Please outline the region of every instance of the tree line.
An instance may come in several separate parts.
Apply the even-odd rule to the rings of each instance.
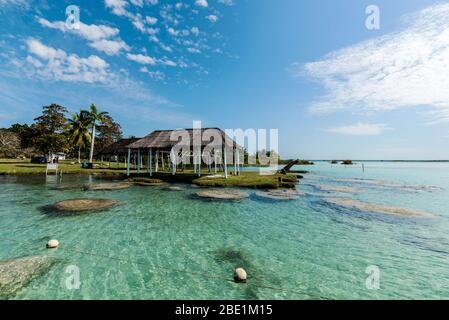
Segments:
[[[34,119],[32,125],[15,123],[8,128],[0,128],[0,157],[6,158],[29,157],[40,155],[45,155],[50,157],[53,152],[65,152],[71,157],[76,157],[79,163],[85,158],[92,162],[95,155],[95,151],[101,150],[107,146],[123,138],[121,126],[112,117],[108,112],[100,112],[93,103],[88,110],[81,110],[75,113],[69,114],[67,109],[63,106],[56,104],[52,104],[47,106],[43,106],[42,115]]]

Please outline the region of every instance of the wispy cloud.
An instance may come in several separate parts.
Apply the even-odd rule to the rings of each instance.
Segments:
[[[127,57],[128,59],[136,62],[140,64],[148,64],[152,65],[156,64],[156,60],[153,58],[145,55],[139,54],[129,54],[128,52]]]
[[[202,7],[206,7],[204,8],[208,7],[208,3],[207,0],[196,0],[195,3],[196,5]]]
[[[59,21],[51,22],[43,18],[39,18],[38,21],[42,26],[59,30],[63,32],[69,32],[77,35],[89,41],[89,46],[90,46],[109,55],[118,55],[122,50],[129,51],[130,47],[122,40],[118,37],[119,29],[103,25],[98,25],[92,24],[90,25],[79,22],[79,29],[68,29],[65,22]]]
[[[314,112],[331,112],[343,110],[355,112],[376,112],[408,107],[425,106],[431,106],[429,113],[433,121],[449,121],[449,4],[442,4],[429,7],[407,18],[407,23],[402,30],[356,44],[328,54],[324,59],[303,65],[295,64],[294,69],[297,75],[306,75],[314,79],[323,85],[327,91],[327,95],[315,103],[310,109]]]
[[[13,6],[18,6],[26,8],[29,6],[29,0],[0,0],[0,7]]]
[[[392,130],[385,124],[376,124],[362,123],[358,123],[352,125],[342,126],[326,129],[324,131],[338,134],[349,135],[356,135],[360,136],[373,135],[378,135],[382,134],[386,130]]]
[[[234,0],[218,0],[218,4],[219,3],[226,5],[231,6],[235,4]]]
[[[215,15],[210,15],[206,16],[206,19],[213,23],[217,22],[218,21],[218,17]]]
[[[44,79],[66,81],[93,83],[108,83],[114,75],[109,70],[109,64],[98,56],[92,55],[86,58],[80,57],[75,54],[67,54],[64,50],[51,47],[44,44],[37,39],[29,38],[27,44],[29,54],[26,59],[26,64],[25,69]]]

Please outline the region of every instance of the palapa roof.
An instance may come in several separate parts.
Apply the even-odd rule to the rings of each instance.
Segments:
[[[150,148],[161,149],[171,149],[175,145],[182,140],[182,134],[188,134],[189,136],[191,146],[193,145],[194,133],[195,131],[195,135],[201,133],[201,148],[212,143],[223,143],[225,140],[228,147],[241,149],[243,148],[234,141],[222,130],[218,128],[202,128],[200,129],[188,129],[166,130],[158,130],[153,132],[145,137],[134,142],[128,145],[128,148],[135,149],[146,149]],[[221,137],[221,141],[217,137]]]
[[[122,139],[106,147],[101,150],[100,154],[107,155],[126,154],[128,151],[128,145],[137,141],[141,139],[142,138],[129,138],[125,139]]]

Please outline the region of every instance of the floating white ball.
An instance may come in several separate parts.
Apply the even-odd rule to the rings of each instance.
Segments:
[[[49,240],[47,244],[47,248],[57,248],[59,245],[59,241],[54,239],[50,240]]]
[[[246,271],[242,268],[236,268],[234,272],[234,279],[236,282],[245,283],[246,283],[247,279],[247,275]]]

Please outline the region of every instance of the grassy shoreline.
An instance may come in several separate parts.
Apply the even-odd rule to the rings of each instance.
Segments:
[[[159,179],[171,183],[190,183],[204,187],[233,187],[262,189],[293,188],[297,181],[297,176],[293,174],[282,174],[278,173],[271,175],[262,175],[257,172],[241,172],[241,174],[236,176],[232,175],[232,169],[230,166],[228,179],[221,177],[214,177],[214,174],[205,170],[200,177],[191,170],[187,170],[183,172],[178,172],[175,177],[169,171],[153,173],[152,178]],[[63,175],[95,175],[105,177],[115,177],[119,179],[127,179],[126,172],[126,168],[124,163],[120,163],[118,169],[115,163],[111,163],[110,168],[108,163],[104,163],[102,168],[90,169],[82,169],[80,164],[71,164],[67,161],[64,161],[59,164]],[[27,176],[36,175],[40,176],[45,175],[46,168],[46,164],[34,164],[24,161],[0,161],[0,176]],[[136,169],[130,171],[130,177],[150,177],[146,169],[142,169],[139,176]],[[49,171],[48,175],[55,175],[55,171]]]

